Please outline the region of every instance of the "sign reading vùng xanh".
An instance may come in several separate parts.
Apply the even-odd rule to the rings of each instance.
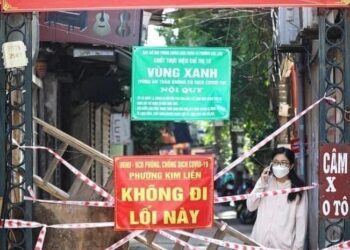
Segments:
[[[350,145],[346,144],[325,144],[320,146],[320,159],[319,172],[320,194],[320,216],[323,218],[350,218],[350,210],[349,206],[350,202],[350,194],[349,190],[350,182],[350,171],[349,167],[350,155]]]
[[[132,79],[132,107],[131,114],[133,120],[222,120],[229,119],[230,109],[231,65],[231,48],[215,48],[199,47],[195,48],[183,47],[134,47],[133,52]]]
[[[209,155],[191,156],[192,155],[171,156],[129,156],[117,157],[114,159],[115,187],[115,230],[150,229],[183,229],[206,228],[212,226],[213,216],[213,157]]]

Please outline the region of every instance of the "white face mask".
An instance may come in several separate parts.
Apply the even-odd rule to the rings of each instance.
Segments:
[[[280,164],[276,164],[272,166],[273,174],[278,178],[282,178],[286,176],[287,174],[288,176],[289,170],[290,172],[289,168]]]

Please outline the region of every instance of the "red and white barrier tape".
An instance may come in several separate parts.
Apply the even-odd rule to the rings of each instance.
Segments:
[[[26,228],[38,228],[43,226],[43,224],[37,222],[31,221],[27,221],[15,219],[1,219],[0,222],[0,227],[3,228],[11,229]]]
[[[34,250],[42,250],[44,243],[44,241],[46,234],[47,227],[45,225],[41,230],[38,237]]]
[[[0,227],[7,229],[30,228],[37,228],[42,227],[40,232],[35,246],[35,250],[41,250],[43,246],[45,238],[47,228],[66,229],[72,229],[95,228],[110,227],[114,227],[114,222],[81,223],[59,224],[47,225],[32,221],[28,221],[13,219],[7,219],[3,220],[0,220]],[[173,230],[172,232],[208,242],[228,248],[232,249],[243,250],[252,250],[269,249],[267,248],[241,245],[236,243],[219,240],[195,234],[187,232],[180,230]],[[144,232],[143,230],[136,230],[106,249],[107,250],[112,250],[117,248]],[[160,230],[159,233],[165,237],[189,249],[193,250],[197,250],[199,249],[186,242],[179,239],[172,235]],[[350,249],[350,241],[346,241],[334,246],[322,249],[325,250]]]
[[[115,223],[113,222],[96,222],[94,223],[75,223],[59,224],[47,225],[48,228],[65,229],[77,229],[94,228],[99,228],[110,227],[114,227]]]
[[[34,202],[38,201],[38,202],[54,204],[73,205],[79,206],[92,207],[114,207],[114,202],[110,202],[106,201],[107,202],[99,201],[67,201],[51,200],[35,199],[31,197],[24,196],[24,200],[30,200]]]
[[[43,245],[47,227],[54,228],[61,228],[77,229],[86,228],[109,227],[114,227],[114,222],[88,223],[57,224],[53,225],[47,225],[29,221],[15,220],[0,220],[0,226],[7,228],[34,228],[43,227],[39,235],[35,250],[41,250]],[[50,153],[77,176],[80,179],[100,195],[108,200],[110,202],[102,202],[101,204],[94,202],[67,201],[74,203],[76,205],[92,206],[93,204],[100,204],[96,206],[103,206],[109,203],[114,203],[114,198],[90,179],[65,160],[51,149],[43,146],[21,146],[17,143],[13,143],[21,148],[46,150]],[[253,154],[263,146],[270,141],[285,129],[304,115],[325,99],[327,100],[334,101],[334,99],[325,96],[300,113],[256,145],[249,151],[244,154],[215,175],[214,179],[217,179],[236,166]],[[194,237],[194,235],[192,237],[217,244],[224,244],[225,247],[232,246],[236,246],[232,249],[265,249],[260,247],[258,248],[251,246],[244,246],[233,243],[213,239],[198,235]],[[286,190],[279,190],[253,194],[260,197],[272,196],[294,192],[315,188],[315,186],[311,186],[307,187],[290,189],[288,193]],[[138,230],[133,232],[105,250],[111,250],[117,248],[143,232],[143,230]],[[198,249],[188,243],[177,238],[161,230],[158,232],[165,237],[177,243],[190,249],[196,250]],[[215,198],[215,203],[247,199],[246,198],[250,195],[238,195],[240,196],[219,197]],[[348,241],[326,249],[345,249],[349,247],[350,242]],[[45,201],[36,199],[33,192],[29,192],[32,197],[26,197],[29,199],[35,201],[37,200],[42,202]],[[53,201],[49,203],[69,204],[70,203],[58,202]],[[180,230],[175,230],[179,232],[184,232]]]
[[[105,249],[106,250],[113,250],[121,246],[132,239],[139,235],[144,231],[142,230],[137,230],[135,231],[134,231],[122,239],[120,240],[116,243]]]
[[[27,189],[30,195],[30,197],[26,196],[24,196],[24,200],[30,200],[34,202],[38,201],[38,202],[54,204],[73,205],[80,206],[91,207],[114,207],[114,202],[108,201],[71,201],[63,200],[65,201],[57,200],[51,200],[37,199],[31,187],[29,185]]]
[[[215,239],[207,237],[201,235],[195,234],[180,230],[173,230],[172,232],[183,235],[200,240],[210,243],[216,244],[217,245],[222,246],[226,248],[240,250],[261,250],[269,249],[271,248],[267,248],[252,246],[243,245],[231,242]]]
[[[0,220],[0,227],[3,228],[7,229],[30,228],[38,228],[43,227],[40,232],[35,246],[35,250],[41,250],[43,246],[45,238],[47,228],[64,229],[76,229],[93,228],[112,227],[116,226],[114,222],[108,222],[86,223],[78,223],[62,224],[58,224],[48,225],[36,222],[13,219],[6,219],[4,220]],[[124,239],[127,238],[126,236]]]
[[[32,221],[27,221],[15,219],[7,219],[3,220],[3,218],[0,222],[0,227],[2,227],[6,229],[29,228],[36,228],[43,227],[61,229],[71,229],[92,228],[113,227],[115,226],[115,222],[103,222],[81,223],[74,223],[60,224],[56,224],[48,225]]]
[[[324,96],[324,97],[320,99],[298,114],[290,120],[260,142],[254,146],[247,152],[245,153],[227,166],[214,176],[214,180],[216,180],[226,173],[227,172],[242,162],[247,158],[249,157],[257,151],[263,146],[270,141],[293,123],[299,119],[325,99],[331,101],[335,102],[336,101],[332,98]]]
[[[346,241],[330,247],[323,249],[324,250],[331,250],[346,249],[350,249],[350,240],[348,241]]]
[[[296,188],[290,188],[278,190],[264,192],[239,195],[231,196],[218,197],[214,197],[214,203],[220,203],[232,201],[246,200],[249,196],[255,196],[259,198],[270,196],[274,196],[291,193],[309,190],[314,188],[318,185],[314,184],[313,186],[308,186]],[[83,206],[90,207],[88,206],[97,207],[114,207],[114,202],[92,201],[67,201],[49,200],[37,199],[32,191],[30,187],[28,187],[28,190],[31,195],[31,197],[24,196],[24,200],[31,200],[34,202],[38,201],[38,202],[55,204],[72,205]]]
[[[93,190],[106,199],[111,202],[114,202],[114,197],[107,192],[102,188],[81,172],[78,170],[72,165],[51,149],[47,147],[41,146],[21,146],[20,147],[17,142],[15,145],[19,146],[20,148],[26,149],[41,150],[45,150],[49,152],[72,172],[81,180],[86,184],[92,188]]]
[[[159,229],[159,234],[175,242],[176,243],[181,245],[191,250],[198,250],[200,249],[193,246],[187,242],[184,241],[170,234],[165,232],[166,231],[160,230]]]
[[[245,200],[249,197],[255,196],[256,197],[260,198],[270,196],[274,196],[291,193],[309,190],[314,188],[318,186],[317,184],[312,185],[314,186],[309,186],[294,188],[290,188],[277,190],[262,192],[258,193],[254,193],[239,195],[232,196],[218,197],[214,197],[214,203],[220,203],[232,201]]]

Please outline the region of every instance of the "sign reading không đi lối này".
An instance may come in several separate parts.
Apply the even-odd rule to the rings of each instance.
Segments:
[[[133,120],[222,120],[229,119],[230,110],[231,68],[231,48],[210,48],[204,47],[200,48],[176,47],[134,47],[133,52],[132,75],[132,104],[131,112]]]
[[[209,155],[193,156],[189,155],[173,156],[161,156],[130,156],[118,157],[114,158],[115,178],[115,230],[121,230],[144,229],[181,229],[206,228],[212,226],[213,216],[213,157]]]

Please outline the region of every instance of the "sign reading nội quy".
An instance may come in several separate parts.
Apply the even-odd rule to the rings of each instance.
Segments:
[[[206,228],[212,226],[213,216],[213,157],[210,155],[190,156],[192,155],[171,156],[156,156],[126,156],[114,158],[115,188],[115,230],[152,229],[181,229]]]
[[[350,149],[350,145],[344,144],[325,144],[320,146],[319,182],[320,186],[320,216],[323,218],[349,218],[350,216],[349,208],[350,194],[349,190],[350,182],[349,159]]]
[[[200,47],[196,48],[182,47],[133,47],[133,53],[132,76],[132,106],[131,111],[132,119],[137,120],[222,120],[229,119],[230,109],[231,65],[231,48],[214,48]]]

